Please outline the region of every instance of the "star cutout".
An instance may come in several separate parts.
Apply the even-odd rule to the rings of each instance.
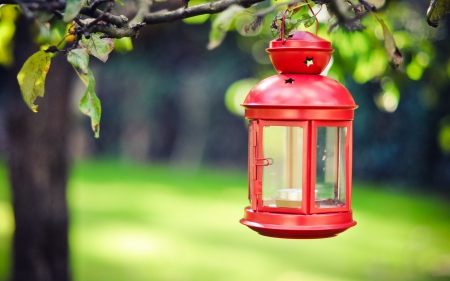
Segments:
[[[310,58],[306,57],[306,60],[303,62],[308,68],[309,66],[315,64],[313,63],[313,59],[312,57]]]
[[[286,80],[285,79],[285,84],[289,83],[292,84],[293,84],[294,80],[295,79],[290,78]]]

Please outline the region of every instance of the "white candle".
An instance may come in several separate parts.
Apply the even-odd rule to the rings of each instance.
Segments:
[[[278,190],[278,195],[279,199],[285,200],[298,201],[302,201],[302,190],[300,189],[280,189],[282,190]]]

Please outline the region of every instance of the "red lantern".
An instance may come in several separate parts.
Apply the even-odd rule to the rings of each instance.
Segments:
[[[243,104],[245,108],[245,117],[249,119],[248,170],[249,199],[252,206],[245,208],[244,217],[240,222],[262,235],[283,238],[321,238],[332,237],[356,224],[352,216],[351,206],[352,166],[352,138],[354,111],[357,107],[351,95],[345,87],[333,79],[320,75],[327,65],[333,51],[330,42],[308,32],[297,31],[293,33],[285,42],[281,39],[271,41],[267,50],[273,64],[279,74],[267,78],[258,83],[248,94]]]

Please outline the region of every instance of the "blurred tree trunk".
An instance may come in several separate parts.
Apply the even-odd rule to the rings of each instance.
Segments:
[[[68,214],[66,195],[66,189],[68,169],[67,148],[68,98],[68,91],[70,87],[71,67],[65,60],[64,55],[58,54],[52,61],[45,88],[45,98],[36,100],[39,105],[39,113],[35,114],[30,111],[22,100],[16,77],[18,72],[25,61],[30,55],[38,50],[31,40],[29,33],[30,27],[23,19],[18,21],[15,42],[15,66],[9,73],[8,81],[9,89],[7,107],[8,159],[9,177],[12,190],[13,206],[16,226],[13,241],[13,264],[11,280],[16,281],[69,281]]]
[[[183,122],[178,128],[178,132],[171,157],[171,162],[175,165],[183,166],[192,170],[196,170],[200,167],[204,154],[206,146],[210,112],[211,107],[209,93],[206,87],[208,78],[203,74],[208,71],[202,62],[197,61],[196,67],[183,75],[182,83],[179,99],[177,99],[180,118]]]

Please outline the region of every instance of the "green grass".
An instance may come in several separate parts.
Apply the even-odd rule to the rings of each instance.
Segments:
[[[390,280],[450,280],[450,208],[448,203],[435,197],[382,190],[373,185],[358,183],[353,185],[353,209],[358,225],[335,238],[318,240],[284,240],[260,236],[238,222],[247,203],[246,172],[225,171],[205,169],[195,173],[174,168],[108,161],[79,163],[73,169],[68,192],[71,216],[70,242],[72,254],[72,270],[75,281],[126,281],[149,280],[238,281],[242,280],[281,281],[311,280],[315,281]],[[12,215],[4,169],[0,169],[0,280],[6,279],[9,263],[9,245],[13,228]]]

